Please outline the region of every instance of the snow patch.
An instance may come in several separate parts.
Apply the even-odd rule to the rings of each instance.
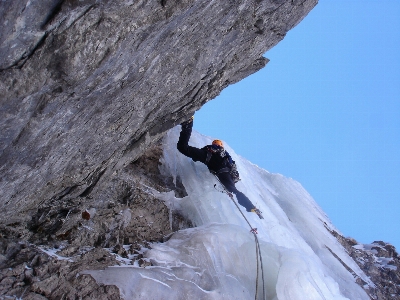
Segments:
[[[53,248],[49,248],[45,246],[39,246],[38,249],[45,253],[49,256],[55,258],[59,260],[66,260],[70,262],[74,262],[71,258],[67,257],[64,257],[56,254],[60,249]]]

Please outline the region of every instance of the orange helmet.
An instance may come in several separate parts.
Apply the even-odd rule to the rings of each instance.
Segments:
[[[212,143],[212,145],[214,145],[218,146],[223,147],[223,144],[221,140],[214,140]]]

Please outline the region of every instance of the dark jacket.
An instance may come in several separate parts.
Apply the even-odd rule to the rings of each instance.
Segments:
[[[177,145],[177,149],[183,154],[191,158],[195,161],[199,161],[207,165],[208,169],[217,176],[220,181],[228,191],[236,195],[239,204],[245,207],[247,211],[251,211],[255,207],[247,197],[235,187],[235,181],[231,174],[232,167],[236,170],[235,163],[227,151],[220,147],[211,145],[206,146],[202,148],[198,148],[188,145],[192,130],[193,122],[183,125]]]
[[[192,130],[192,122],[186,126],[182,126],[182,130],[180,136],[177,147],[180,152],[186,156],[191,157],[195,161],[199,161],[207,165],[208,169],[213,172],[216,173],[223,169],[226,169],[226,173],[230,171],[234,162],[231,157],[229,153],[221,147],[213,145],[208,145],[202,148],[198,148],[194,147],[188,145]]]

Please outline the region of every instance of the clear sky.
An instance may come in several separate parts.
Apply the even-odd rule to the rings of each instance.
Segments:
[[[318,4],[302,22],[288,33],[283,41],[264,55],[271,60],[264,69],[227,88],[215,99],[206,104],[195,116],[194,128],[203,134],[226,141],[237,153],[270,172],[279,173],[299,181],[323,209],[341,233],[354,238],[361,243],[370,243],[379,239],[391,243],[400,251],[400,45],[400,0],[320,0]]]

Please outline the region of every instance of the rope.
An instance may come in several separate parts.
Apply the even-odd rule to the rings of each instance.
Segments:
[[[226,193],[231,199],[249,226],[251,230],[249,231],[254,234],[255,239],[256,249],[257,273],[256,278],[256,287],[255,300],[257,300],[258,293],[259,271],[259,262],[260,262],[262,278],[263,290],[263,299],[265,299],[265,284],[263,266],[261,251],[257,235],[257,231],[255,230],[258,228],[253,228],[250,223],[246,217],[243,213],[239,206],[234,199],[232,193],[228,191],[224,185],[216,175],[215,176],[219,182],[222,186],[224,191],[220,191],[223,193]],[[215,183],[214,188],[216,188],[216,184]]]
[[[257,300],[258,292],[258,286],[259,270],[259,261],[258,257],[259,249],[257,241],[256,243],[256,256],[257,266],[256,283],[256,287],[255,300]]]

